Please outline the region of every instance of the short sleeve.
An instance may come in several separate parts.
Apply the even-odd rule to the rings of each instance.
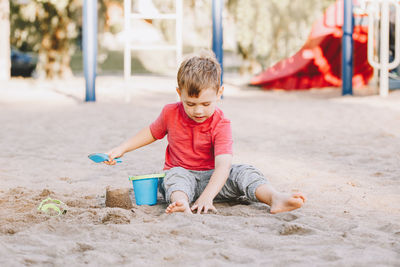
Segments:
[[[151,133],[155,139],[162,139],[167,133],[166,111],[166,107],[164,107],[161,113],[157,119],[150,125],[150,129]]]
[[[232,137],[231,124],[229,120],[225,119],[218,123],[218,124],[214,131],[214,154],[215,156],[223,154],[233,154],[233,148],[232,150],[233,141]]]

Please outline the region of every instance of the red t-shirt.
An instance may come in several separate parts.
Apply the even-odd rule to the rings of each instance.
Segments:
[[[210,170],[215,168],[215,156],[222,154],[232,154],[232,138],[230,121],[224,117],[222,110],[216,108],[214,114],[205,121],[201,123],[196,122],[188,117],[184,110],[183,104],[180,102],[172,104],[169,104],[164,107],[160,115],[149,127],[154,138],[161,139],[167,134],[168,144],[166,151],[164,171],[174,167],[181,167],[191,170]]]

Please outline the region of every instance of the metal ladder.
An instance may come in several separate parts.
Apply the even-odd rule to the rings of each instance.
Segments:
[[[379,92],[380,96],[384,97],[388,96],[389,90],[389,70],[394,68],[399,65],[400,61],[400,6],[397,0],[376,0],[372,1],[365,1],[368,6],[369,23],[368,32],[368,62],[373,67],[380,70],[380,80],[379,85],[380,87]],[[389,63],[389,6],[394,5],[395,15],[395,56],[393,61]],[[380,21],[380,27],[379,31],[380,35],[379,41],[375,39],[375,28],[374,22],[375,20]],[[380,49],[379,54],[379,61],[374,60],[374,49],[377,45],[378,43]]]
[[[183,7],[182,0],[175,0],[175,13],[154,13],[148,14],[136,13],[132,13],[132,0],[124,0],[124,27],[125,35],[124,58],[124,79],[128,81],[131,77],[131,50],[176,50],[176,58],[177,66],[180,62],[182,57],[182,29]],[[174,45],[135,45],[130,43],[128,36],[129,32],[131,28],[131,19],[162,19],[175,20],[175,31],[176,41]]]

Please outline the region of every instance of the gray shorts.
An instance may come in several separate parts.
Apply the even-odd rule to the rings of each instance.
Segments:
[[[164,178],[160,188],[161,193],[163,194],[167,202],[170,203],[170,196],[175,191],[181,191],[187,194],[190,203],[196,200],[204,190],[208,183],[214,170],[202,171],[198,171],[188,170],[181,167],[175,167],[165,171],[166,175]],[[255,195],[256,188],[263,184],[267,184],[268,182],[261,172],[252,166],[248,165],[232,165],[229,176],[224,186],[216,197],[215,200],[233,200],[244,197],[252,201],[258,201]]]

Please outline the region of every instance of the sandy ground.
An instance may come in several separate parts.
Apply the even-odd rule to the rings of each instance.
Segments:
[[[131,210],[105,207],[105,187],[132,188],[127,176],[158,172],[162,170],[166,141],[160,141],[125,156],[122,163],[112,167],[88,161],[87,155],[94,152],[104,152],[118,144],[155,119],[164,105],[176,100],[174,79],[167,77],[135,77],[128,85],[119,78],[99,77],[97,83],[97,103],[83,103],[84,89],[82,78],[50,82],[15,79],[0,86],[0,266],[38,265],[43,266],[105,266],[116,265],[139,266],[145,265],[160,266],[230,266],[234,265],[273,266],[400,266],[400,91],[392,92],[386,100],[376,96],[341,97],[339,89],[316,90],[301,92],[264,91],[227,84],[225,97],[220,106],[232,121],[234,138],[234,163],[250,163],[259,168],[277,189],[285,192],[302,191],[309,199],[303,208],[289,213],[270,215],[268,206],[256,203],[217,203],[218,214],[185,216],[181,214],[164,215],[165,204],[162,200],[155,206],[136,206]],[[37,212],[36,206],[48,196],[59,199],[68,205],[68,213],[58,217],[51,217]],[[131,102],[126,101],[128,91]]]

